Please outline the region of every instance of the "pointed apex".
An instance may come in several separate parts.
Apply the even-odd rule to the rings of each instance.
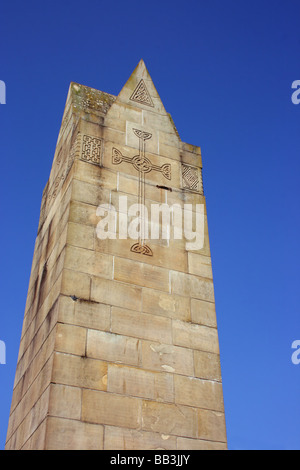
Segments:
[[[141,58],[136,68],[137,69],[138,67],[141,71],[143,68],[145,72],[149,75],[149,73],[147,69],[146,65],[143,59]]]
[[[151,108],[154,113],[156,111],[163,114],[167,114],[165,109],[154,85],[143,59],[141,59],[133,72],[121,91],[118,96],[118,100],[130,105],[150,110]]]

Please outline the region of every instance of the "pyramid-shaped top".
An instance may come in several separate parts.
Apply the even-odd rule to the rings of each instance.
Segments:
[[[122,102],[140,107],[146,109],[158,112],[161,114],[167,114],[149,73],[143,60],[141,59],[139,63],[126,83],[120,92],[117,99]]]

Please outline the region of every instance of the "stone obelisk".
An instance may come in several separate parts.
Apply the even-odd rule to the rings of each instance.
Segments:
[[[134,449],[199,450],[227,448],[219,347],[210,250],[202,178],[201,148],[182,142],[170,115],[165,109],[142,59],[117,97],[76,83],[70,85],[49,179],[43,192],[39,224],[32,265],[7,434],[6,449],[96,449],[113,450]],[[193,246],[194,226],[186,227],[183,222],[197,221],[197,213],[203,222],[203,244]],[[161,207],[159,223],[147,222],[152,208]],[[171,208],[168,227],[162,212]],[[182,212],[180,218],[174,216],[174,208]],[[198,214],[197,207],[203,207],[203,212]],[[134,217],[132,209],[140,208]]]

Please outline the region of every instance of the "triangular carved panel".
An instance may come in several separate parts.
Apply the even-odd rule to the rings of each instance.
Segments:
[[[144,81],[145,80],[141,79],[130,98],[130,100],[149,106],[154,107],[154,105],[151,98]]]

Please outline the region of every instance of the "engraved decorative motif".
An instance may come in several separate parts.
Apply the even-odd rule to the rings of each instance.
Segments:
[[[143,79],[141,79],[130,98],[130,100],[149,106],[154,107],[154,105]]]
[[[152,170],[161,172],[166,179],[171,180],[171,167],[168,163],[161,166],[153,165],[150,160],[146,157],[139,155],[137,155],[131,158],[125,156],[117,149],[113,147],[112,162],[114,164],[119,164],[123,162],[131,163],[137,171],[143,173],[148,173],[152,171]]]
[[[201,170],[196,167],[190,166],[191,165],[182,164],[182,185],[183,189],[187,189],[191,191],[197,192],[201,194],[203,194],[203,190],[202,179]]]
[[[145,156],[146,150],[146,141],[152,138],[152,134],[148,132],[137,129],[133,129],[134,134],[139,138],[139,154],[132,157],[124,156],[118,149],[114,148],[112,150],[112,164],[118,165],[124,162],[130,163],[137,170],[139,175],[138,194],[138,204],[145,206],[145,174],[146,174],[152,171],[157,171],[162,173],[165,178],[171,180],[171,164],[165,164],[161,166],[155,165]],[[145,242],[143,235],[145,232],[145,221],[141,215],[142,234],[139,238],[138,242],[131,247],[131,251],[136,253],[143,254],[147,256],[153,256],[153,253],[151,249]]]
[[[131,246],[130,251],[148,256],[153,256],[153,253],[150,247],[145,244],[143,244],[140,242],[137,243]]]
[[[102,140],[98,138],[86,135],[83,136],[82,146],[82,150],[81,159],[87,162],[93,163],[96,164],[100,164],[101,158],[101,156]]]
[[[152,171],[157,171],[162,173],[165,178],[171,181],[171,164],[165,164],[161,166],[152,164],[150,160],[145,156],[145,141],[151,138],[152,134],[137,129],[133,129],[133,131],[140,141],[140,153],[132,158],[124,156],[117,148],[113,148],[112,153],[112,164],[119,164],[123,162],[131,163],[138,172],[143,174],[148,173]]]

